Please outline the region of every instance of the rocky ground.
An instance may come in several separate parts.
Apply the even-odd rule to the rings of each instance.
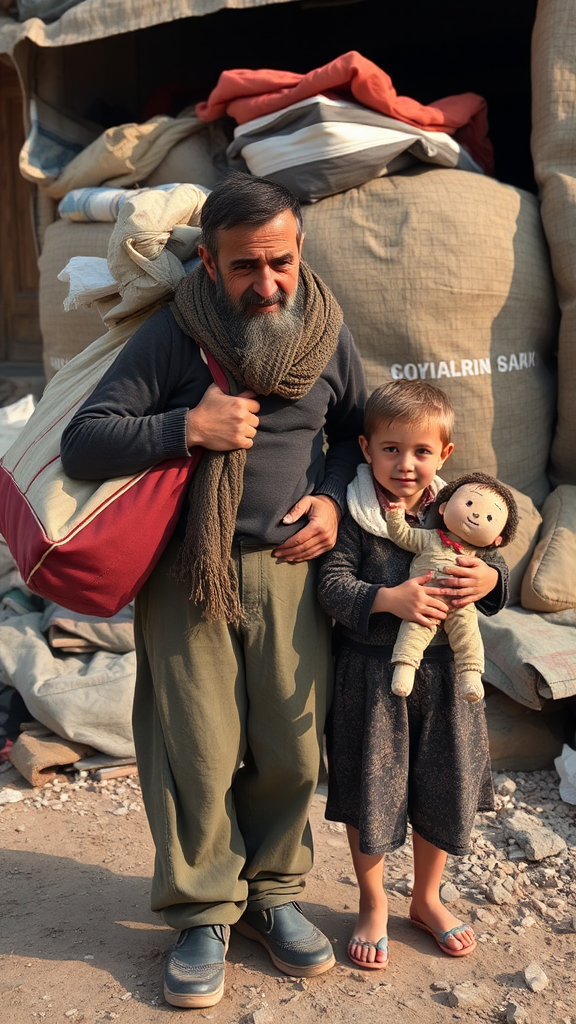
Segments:
[[[329,974],[305,982],[283,977],[272,966],[262,948],[233,933],[228,961],[226,997],[210,1010],[177,1010],[164,1004],[161,997],[162,963],[175,935],[147,908],[153,852],[136,776],[96,783],[84,774],[34,790],[12,769],[0,774],[0,905],[2,909],[0,990],[1,1024],[26,1024],[34,1022],[149,1024],[200,1017],[221,1024],[264,1024],[328,1020],[336,1022],[424,1021],[437,1024],[454,1021],[576,1024],[576,808],[560,802],[555,771],[495,775],[498,805],[496,812],[478,815],[470,856],[449,859],[442,896],[456,914],[473,922],[479,939],[475,955],[455,960],[440,953],[431,937],[412,928],[407,919],[411,881],[410,845],[389,857],[385,882],[390,896],[391,964],[384,972],[358,970],[346,960],[346,944],[354,924],[357,893],[343,827],[323,820],[324,793],[319,789],[312,810],[317,863],[305,893],[304,910],[333,940],[338,964]]]

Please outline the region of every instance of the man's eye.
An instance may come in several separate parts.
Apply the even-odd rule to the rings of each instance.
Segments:
[[[473,501],[472,500],[468,500],[466,503],[466,504],[467,507],[471,507],[473,505]]]

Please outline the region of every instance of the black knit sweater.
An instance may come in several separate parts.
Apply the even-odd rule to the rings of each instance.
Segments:
[[[170,309],[166,306],[152,315],[128,342],[96,388],[63,433],[61,453],[64,469],[69,476],[82,479],[102,479],[134,473],[170,458],[189,455],[186,445],[186,414],[199,403],[212,378],[195,342],[179,328]],[[301,497],[313,493],[327,494],[344,507],[346,487],[362,457],[357,439],[361,431],[366,389],[360,360],[348,329],[343,324],[335,352],[309,393],[295,402],[272,395],[260,397],[259,427],[252,447],[247,453],[243,494],[238,512],[236,536],[249,543],[278,545],[302,527],[302,522],[284,526],[280,520]]]

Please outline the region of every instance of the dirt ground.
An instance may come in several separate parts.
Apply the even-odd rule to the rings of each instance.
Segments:
[[[316,865],[304,894],[303,909],[333,941],[338,965],[326,975],[304,982],[279,975],[260,946],[233,933],[228,959],[226,993],[220,1004],[207,1010],[180,1010],[166,1006],[161,997],[162,962],[175,936],[149,908],[149,883],[153,861],[153,850],[136,777],[97,784],[84,779],[34,790],[12,769],[0,776],[0,793],[10,788],[22,796],[0,806],[1,896],[0,1020],[5,1024],[28,1024],[32,1022],[154,1024],[200,1017],[221,1024],[257,1024],[330,1020],[333,1024],[418,1021],[439,1024],[454,1020],[551,1024],[576,1024],[575,968],[576,964],[576,808],[557,804],[555,773],[532,773],[536,780],[510,773],[519,785],[515,796],[502,798],[497,814],[478,816],[474,839],[475,854],[463,865],[451,859],[445,875],[459,890],[449,905],[456,914],[473,922],[479,939],[475,955],[458,959],[443,956],[429,936],[412,928],[407,919],[411,864],[408,845],[389,858],[386,882],[390,899],[391,966],[385,971],[361,971],[348,962],[345,948],[354,923],[357,892],[342,826],[323,821],[324,793],[320,787],[312,807]],[[520,803],[548,826],[553,815],[568,843],[566,855],[531,864],[504,837],[498,821]],[[497,905],[487,901],[489,878],[509,879],[509,903]],[[529,991],[523,970],[535,961],[549,979],[542,991]]]

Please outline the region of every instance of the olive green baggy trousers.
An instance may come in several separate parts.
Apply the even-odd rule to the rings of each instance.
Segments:
[[[317,783],[323,729],[332,686],[329,621],[316,601],[316,564],[281,564],[271,556],[271,549],[239,548],[234,552],[245,622],[239,629],[220,621],[203,622],[197,607],[187,599],[187,589],[169,574],[179,545],[173,540],[136,599],[135,629],[138,664],[133,720],[138,765],[145,806],[156,849],[151,905],[175,928],[236,922],[246,908],[263,909],[292,901],[303,889],[305,876],[312,864],[312,841],[307,811]]]

